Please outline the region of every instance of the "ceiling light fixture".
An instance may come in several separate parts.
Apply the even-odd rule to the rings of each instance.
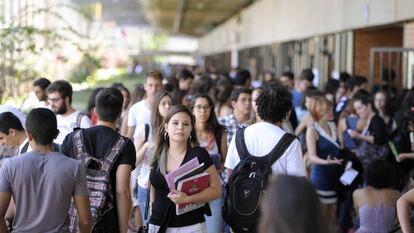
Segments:
[[[202,10],[205,6],[205,4],[200,2],[199,3],[198,2],[196,6],[198,10]]]

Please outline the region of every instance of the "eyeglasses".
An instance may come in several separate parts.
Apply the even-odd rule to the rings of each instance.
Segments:
[[[48,98],[48,101],[51,102],[56,102],[64,98],[60,97],[58,98]]]
[[[198,111],[205,110],[205,111],[209,111],[211,110],[211,106],[209,105],[203,105],[205,106],[199,105],[195,105],[194,108],[195,109]]]

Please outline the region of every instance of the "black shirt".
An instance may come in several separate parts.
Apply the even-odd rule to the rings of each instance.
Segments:
[[[395,145],[398,152],[399,153],[412,153],[411,148],[410,136],[409,135],[410,132],[401,128],[396,130],[395,134],[393,136],[393,141]],[[397,166],[397,171],[399,175],[403,177],[403,181],[401,189],[404,188],[408,181],[410,177],[410,173],[411,171],[414,167],[414,160],[410,159],[406,159],[396,164],[398,165]]]
[[[387,127],[384,121],[380,116],[376,114],[376,115],[373,116],[368,127],[368,134],[373,136],[374,138],[374,144],[383,145],[388,142],[388,132]]]
[[[152,206],[152,212],[150,220],[150,223],[156,225],[161,225],[164,215],[166,211],[171,202],[171,208],[169,212],[170,216],[168,224],[168,227],[181,227],[188,226],[204,222],[204,209],[200,208],[178,216],[176,214],[175,205],[167,196],[170,191],[168,187],[167,183],[164,177],[161,173],[158,168],[158,160],[156,160],[153,165],[153,168],[150,175],[151,183],[155,190],[155,197],[154,202]],[[207,151],[198,146],[188,149],[181,165],[189,161],[195,157],[197,157],[200,164],[204,162],[204,169],[207,169],[214,164],[213,163]]]
[[[393,136],[393,141],[395,145],[398,152],[401,153],[411,153],[411,144],[409,136],[410,132],[409,131],[398,128]]]

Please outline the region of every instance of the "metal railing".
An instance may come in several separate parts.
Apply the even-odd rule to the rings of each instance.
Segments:
[[[370,76],[369,83],[371,87],[375,84],[374,80],[376,76],[376,70],[380,70],[379,74],[381,85],[385,81],[390,88],[393,81],[392,77],[396,79],[398,84],[397,88],[401,89],[402,87],[408,88],[412,87],[412,78],[411,76],[413,69],[410,67],[414,65],[414,48],[402,48],[383,47],[379,48],[371,48],[370,53]],[[384,80],[384,70],[386,70],[385,74],[388,76],[387,80]],[[378,53],[379,59],[379,63],[378,65],[376,57]],[[410,54],[413,57],[410,60]],[[394,68],[396,72],[393,73]]]

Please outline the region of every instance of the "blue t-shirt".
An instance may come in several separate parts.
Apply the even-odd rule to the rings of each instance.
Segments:
[[[297,107],[300,106],[303,98],[303,94],[295,89],[293,89],[291,90],[292,98],[292,103],[293,107]]]

